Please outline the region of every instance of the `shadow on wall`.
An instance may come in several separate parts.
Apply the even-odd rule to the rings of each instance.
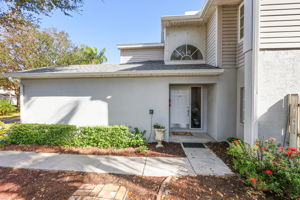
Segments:
[[[279,143],[283,143],[287,125],[288,109],[288,96],[285,96],[285,97],[274,104],[258,119],[258,130],[260,139],[261,139],[265,140],[270,138],[271,137],[275,137]]]
[[[69,104],[64,106],[59,109],[59,113],[56,114],[59,116],[61,117],[55,122],[58,124],[68,124],[70,123],[72,119],[75,115],[78,110],[78,109],[80,102],[77,100]],[[55,117],[54,115],[53,117]]]

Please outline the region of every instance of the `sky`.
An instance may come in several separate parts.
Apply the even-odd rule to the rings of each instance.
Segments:
[[[85,0],[84,5],[79,13],[72,13],[72,17],[66,16],[58,11],[54,12],[51,16],[40,16],[40,25],[42,29],[55,27],[60,31],[64,31],[68,33],[73,43],[77,45],[83,44],[100,49],[106,48],[106,55],[108,59],[108,63],[119,63],[119,59],[120,53],[116,46],[118,44],[143,43],[160,42],[161,38],[161,16],[176,15],[180,15],[187,11],[201,10],[204,0]]]

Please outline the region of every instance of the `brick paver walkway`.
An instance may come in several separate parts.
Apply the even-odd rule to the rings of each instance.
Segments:
[[[102,185],[96,185],[86,184],[84,185],[83,185],[76,191],[73,194],[69,199],[70,200],[125,200],[127,195],[127,189],[123,186],[110,184]]]

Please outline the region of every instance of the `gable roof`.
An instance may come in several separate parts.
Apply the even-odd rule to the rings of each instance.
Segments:
[[[3,76],[8,77],[22,78],[26,79],[37,78],[67,78],[90,77],[138,77],[161,76],[199,76],[203,75],[210,76],[215,76],[221,74],[225,70],[209,65],[205,64],[185,65],[165,65],[163,61],[149,61],[141,63],[119,64],[101,64],[79,65],[62,66],[54,67],[48,67],[40,68],[24,71],[3,74]]]

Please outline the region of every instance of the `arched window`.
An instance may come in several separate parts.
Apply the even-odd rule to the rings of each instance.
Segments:
[[[179,47],[174,50],[171,56],[171,60],[203,60],[203,56],[199,49],[194,46],[190,45],[186,44],[188,45],[183,45]]]

